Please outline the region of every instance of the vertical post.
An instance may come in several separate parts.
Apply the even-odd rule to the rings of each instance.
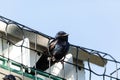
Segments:
[[[77,55],[76,53],[76,80],[78,80],[78,47],[75,48],[77,49],[76,51]]]
[[[10,60],[9,51],[9,45],[10,45],[8,37],[8,30],[7,32],[9,21],[7,24],[6,22],[5,34],[6,34],[7,44],[7,55],[8,59],[7,64],[9,66],[9,70],[11,74],[10,64]]]
[[[51,57],[49,57],[48,61],[49,59],[49,72],[51,75]],[[49,56],[51,55],[49,50],[50,38],[48,42],[48,48],[47,46],[48,50]],[[49,80],[50,80],[51,76],[50,74],[49,76]]]
[[[37,50],[37,34],[35,34],[35,50]],[[36,64],[35,67],[35,80],[37,80],[37,73]],[[37,52],[35,55],[35,63],[37,60]]]
[[[23,56],[23,45],[25,41],[24,42],[25,38],[24,31],[23,32],[23,27],[21,28],[18,24],[17,27],[19,27],[21,29],[23,37],[22,35],[22,37],[23,41],[21,45],[21,63],[23,64],[23,59],[24,59]],[[24,74],[23,69],[23,65],[22,65],[21,64],[22,76],[22,80],[24,80]]]

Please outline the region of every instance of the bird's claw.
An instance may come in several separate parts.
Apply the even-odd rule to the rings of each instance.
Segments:
[[[52,61],[55,61],[56,60],[55,57],[52,57]]]
[[[50,57],[48,57],[47,60],[49,61],[53,58]]]

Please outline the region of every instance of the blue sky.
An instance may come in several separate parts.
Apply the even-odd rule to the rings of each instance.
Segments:
[[[120,14],[120,0],[1,0],[0,3],[0,15],[1,15],[8,18],[18,22],[36,30],[46,34],[50,36],[54,37],[57,32],[62,30],[67,32],[69,35],[69,41],[72,45],[73,44],[97,50],[108,53],[109,54],[119,61],[120,61]]]

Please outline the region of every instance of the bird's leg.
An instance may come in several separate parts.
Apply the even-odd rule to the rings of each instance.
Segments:
[[[63,64],[64,64],[64,61],[65,57],[64,57],[59,61]]]

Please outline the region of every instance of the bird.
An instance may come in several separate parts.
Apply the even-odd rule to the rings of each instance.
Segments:
[[[11,74],[7,75],[6,74],[4,78],[3,76],[3,80],[16,80],[15,76]]]
[[[65,59],[65,55],[66,55],[69,49],[68,35],[70,34],[67,34],[67,33],[63,31],[59,31],[56,35],[54,39],[51,41],[50,41],[47,51],[44,52],[37,62],[36,62],[34,67],[32,67],[38,70],[43,71],[44,71],[49,68],[49,64],[51,66],[58,62],[63,61]]]

